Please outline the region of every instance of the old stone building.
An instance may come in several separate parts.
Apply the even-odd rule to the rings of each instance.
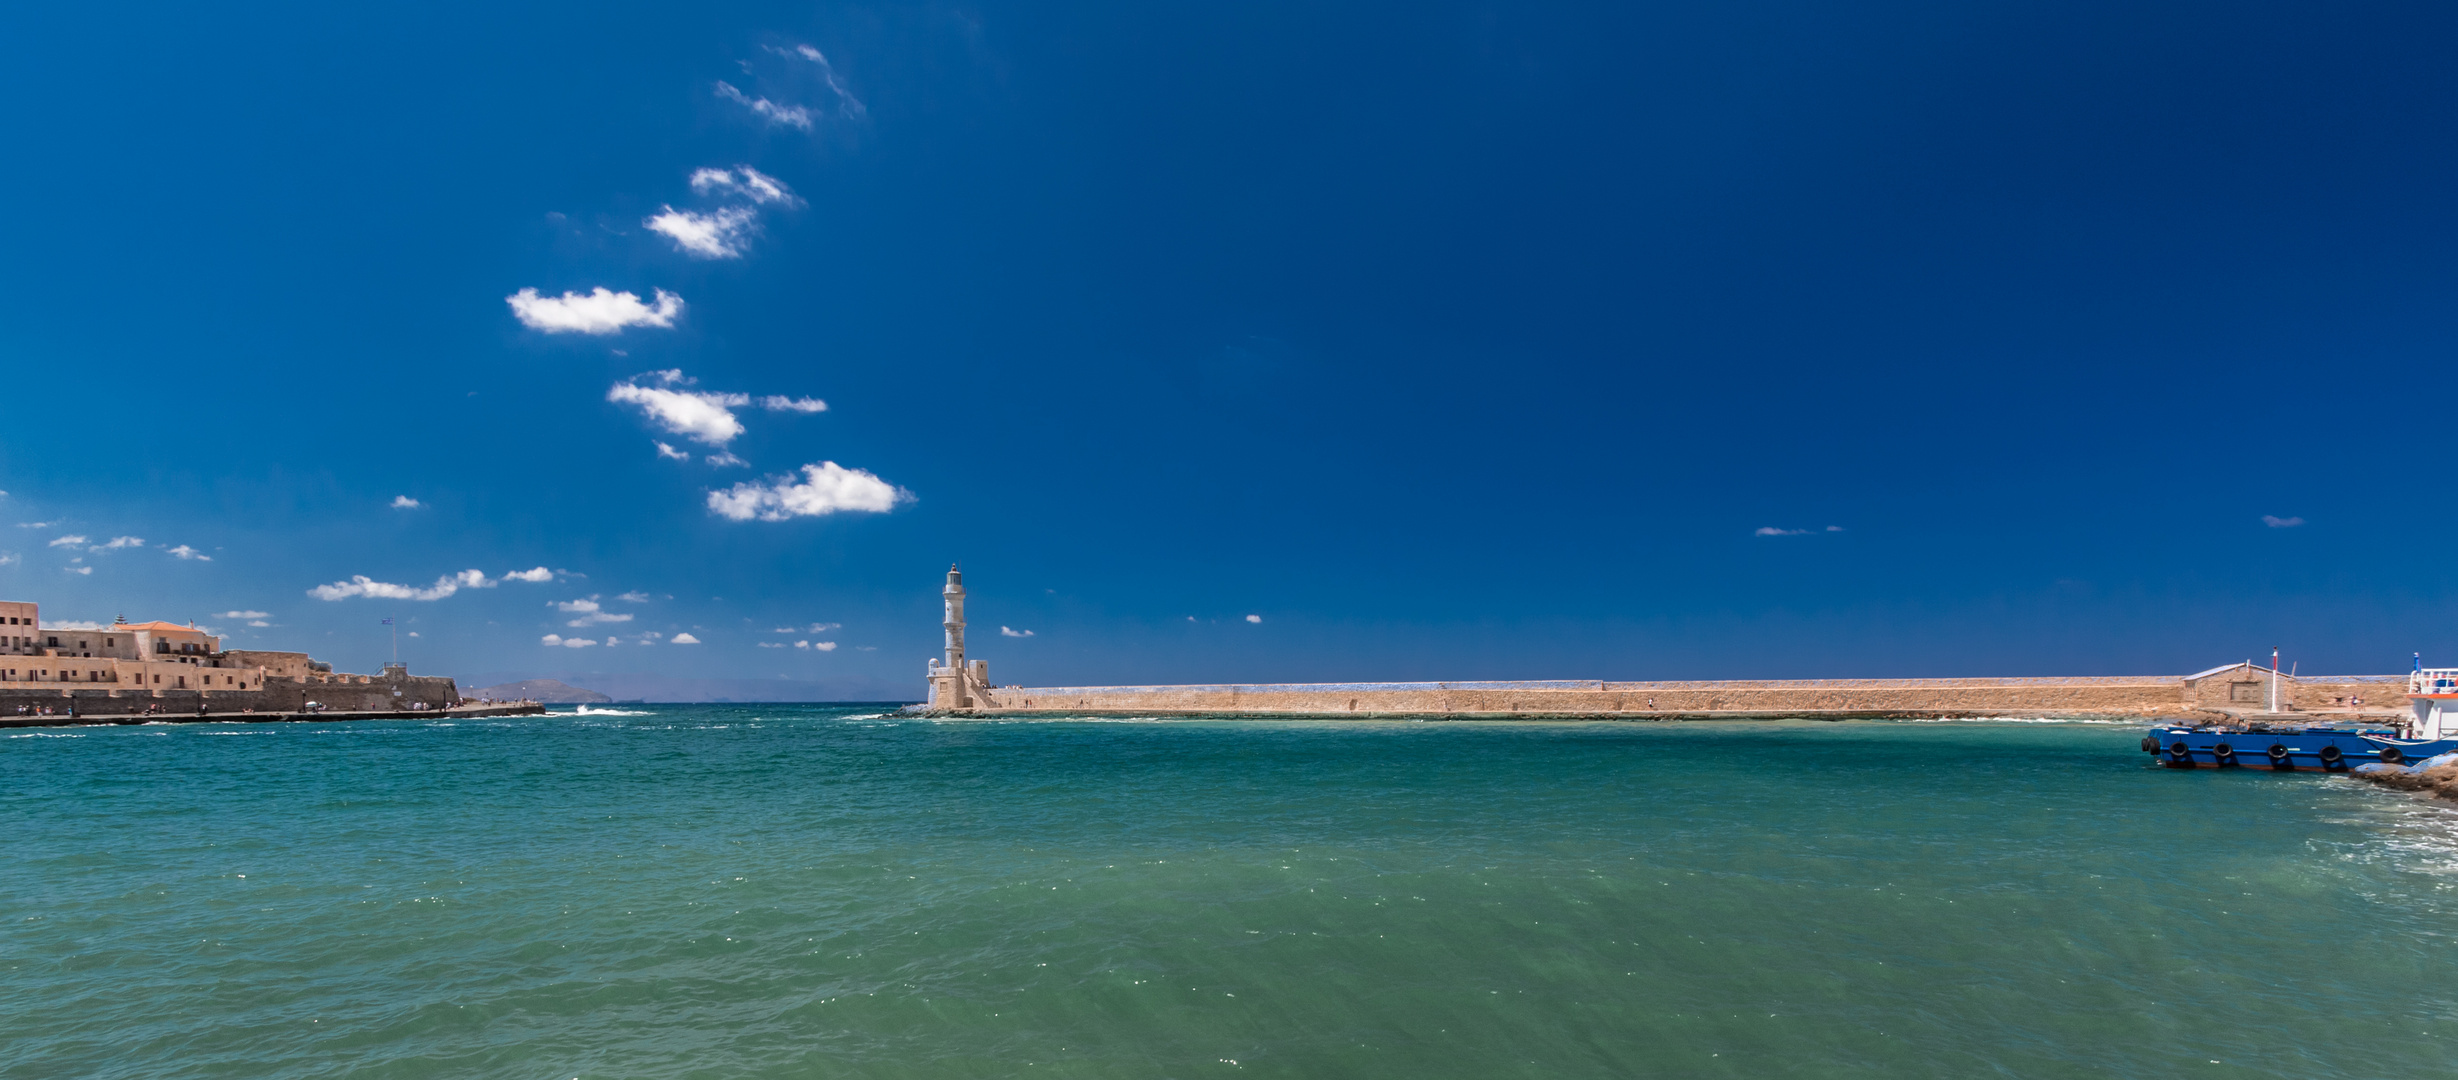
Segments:
[[[41,626],[38,605],[28,602],[0,602],[0,715],[24,708],[99,714],[149,711],[293,711],[313,706],[348,711],[446,708],[459,702],[457,689],[450,678],[410,676],[403,665],[390,665],[378,676],[340,674],[304,653],[221,649],[220,638],[191,624],[119,621],[98,629]]]

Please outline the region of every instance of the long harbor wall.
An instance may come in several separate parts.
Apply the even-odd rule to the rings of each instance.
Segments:
[[[449,677],[411,676],[402,668],[376,675],[320,674],[301,678],[261,677],[254,689],[151,689],[107,682],[21,682],[0,684],[0,717],[46,708],[58,713],[110,714],[151,712],[190,714],[198,711],[275,713],[312,711],[310,702],[329,712],[378,712],[407,710],[414,706],[438,711],[461,703],[455,681]],[[225,669],[198,667],[199,677],[220,676]],[[54,664],[77,662],[51,659]]]
[[[256,711],[119,712],[99,713],[57,711],[49,715],[0,715],[0,728],[27,728],[161,724],[216,724],[301,722],[324,723],[360,720],[406,719],[430,720],[544,714],[544,705],[532,702],[479,705],[473,704],[433,710],[386,709],[374,710],[321,710],[260,712]]]
[[[1018,715],[1317,717],[1578,718],[1634,720],[2077,715],[2210,720],[2272,711],[2273,673],[2241,663],[2188,676],[2130,676],[1621,682],[1559,681],[1052,687],[990,687],[969,708],[939,712],[981,716]],[[2304,712],[2337,717],[2404,715],[2408,708],[2406,675],[2296,677],[2275,675],[2278,713]]]

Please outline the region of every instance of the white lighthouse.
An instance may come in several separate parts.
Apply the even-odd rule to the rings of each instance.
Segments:
[[[928,678],[930,691],[929,708],[933,710],[962,710],[990,703],[984,695],[988,685],[986,662],[978,660],[967,662],[965,655],[965,594],[960,570],[952,565],[943,590],[945,609],[943,621],[946,653],[944,663],[935,658],[931,661]]]

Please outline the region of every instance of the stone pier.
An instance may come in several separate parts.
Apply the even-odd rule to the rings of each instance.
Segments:
[[[1458,719],[1607,719],[1630,720],[2039,716],[2096,716],[2210,720],[2268,711],[2274,673],[2247,662],[2188,675],[1970,678],[1657,681],[1605,680],[971,688],[965,708],[932,708],[939,715],[1006,716],[1206,716],[1262,718],[1431,717]],[[2280,711],[2324,719],[2404,717],[2408,711],[2406,675],[2297,676],[2275,674]]]

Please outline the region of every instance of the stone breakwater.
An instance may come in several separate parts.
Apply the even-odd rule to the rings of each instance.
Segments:
[[[69,716],[64,709],[51,715],[0,715],[0,728],[35,728],[161,724],[215,724],[299,722],[318,723],[395,719],[436,720],[545,714],[544,706],[531,702],[484,705],[466,705],[434,710],[339,710],[256,712],[245,711],[78,714]]]
[[[2245,665],[2233,665],[2190,676],[2131,676],[1626,682],[1566,681],[1284,684],[990,688],[977,707],[941,713],[983,716],[1054,714],[1123,716],[1338,717],[1444,717],[1462,719],[1578,719],[1913,718],[1957,716],[2097,715],[2167,719],[2212,719],[2269,712],[2272,673]],[[2406,714],[2406,676],[2280,676],[2276,678],[2280,713],[2316,713],[2315,719]]]
[[[2393,764],[2369,764],[2356,768],[2352,774],[2356,779],[2368,781],[2397,790],[2412,792],[2458,803],[2458,754],[2446,754],[2408,766]]]

